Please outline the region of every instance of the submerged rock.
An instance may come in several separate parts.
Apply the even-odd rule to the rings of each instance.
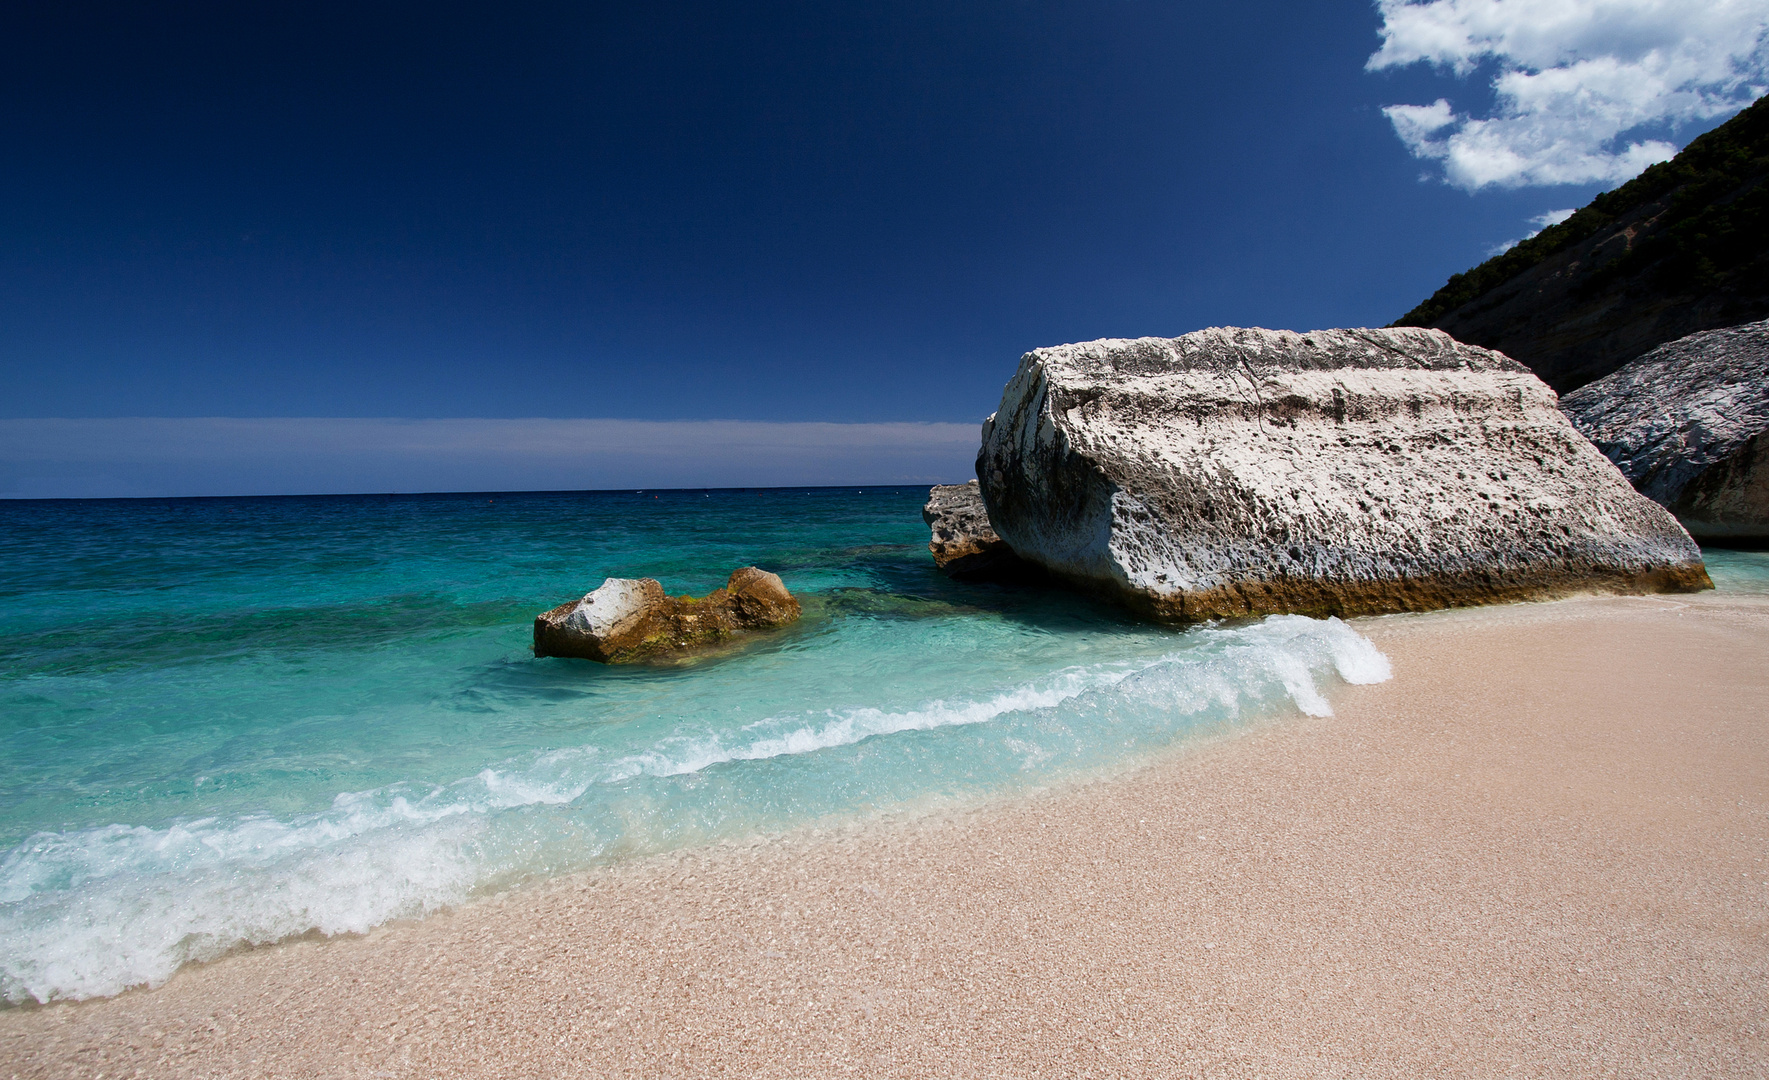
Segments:
[[[669,597],[656,579],[607,579],[594,591],[542,614],[535,619],[533,649],[536,657],[578,657],[606,663],[628,663],[654,656],[710,646],[739,633],[782,626],[799,618],[802,608],[777,575],[749,566],[732,572],[726,586],[699,600],[690,596]]]
[[[957,580],[1019,580],[1042,573],[1037,568],[1018,558],[991,526],[976,479],[961,485],[937,485],[931,488],[921,516],[931,529],[930,550],[939,569]]]
[[[1695,538],[1759,544],[1769,540],[1769,331],[1769,320],[1689,335],[1655,349],[1605,377],[1561,398],[1561,408],[1578,428],[1610,458],[1638,490],[1673,512]]]
[[[1105,340],[1026,353],[994,416],[985,422],[977,470],[993,529],[1020,557],[1159,620],[1187,621],[1278,612],[1348,615],[1546,597],[1581,591],[1683,591],[1712,587],[1693,541],[1666,511],[1640,495],[1558,411],[1553,393],[1521,364],[1425,328],[1288,332],[1217,327],[1173,339]]]

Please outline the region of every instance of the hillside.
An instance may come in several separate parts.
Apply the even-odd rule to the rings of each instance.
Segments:
[[[1439,327],[1465,342],[1500,350],[1528,365],[1558,391],[1566,392],[1602,376],[1658,345],[1695,332],[1769,317],[1769,113],[1769,97],[1693,141],[1671,161],[1652,166],[1621,188],[1600,195],[1566,221],[1451,279],[1431,297],[1391,325]]]

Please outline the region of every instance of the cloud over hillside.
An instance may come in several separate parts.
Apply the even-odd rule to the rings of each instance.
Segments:
[[[1728,116],[1769,90],[1769,51],[1765,47],[1769,0],[1377,0],[1383,43],[1365,65],[1372,72],[1422,63],[1463,76],[1492,67],[1493,114],[1479,118],[1441,98],[1427,105],[1397,104],[1383,110],[1414,156],[1440,163],[1445,181],[1464,189],[1620,182],[1675,154],[1677,147],[1661,138],[1629,137],[1641,131]]]

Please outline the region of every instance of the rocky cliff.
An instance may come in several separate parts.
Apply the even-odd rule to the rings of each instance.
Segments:
[[[1698,539],[1759,544],[1769,540],[1769,320],[1695,334],[1658,348],[1609,375],[1562,398],[1561,406],[1577,428],[1596,444],[1642,492],[1673,512]]]
[[[1038,350],[1024,355],[995,415],[985,422],[977,470],[989,520],[1019,556],[1158,619],[1185,621],[1276,612],[1358,614],[1552,596],[1583,590],[1635,592],[1710,587],[1697,547],[1666,511],[1634,491],[1611,463],[1571,427],[1545,384],[1505,356],[1423,329],[1337,330],[1309,333],[1217,328],[1170,339],[1107,340]]]
[[[1769,317],[1769,101],[1767,97],[1688,145],[1674,160],[1650,167],[1636,179],[1597,198],[1570,218],[1455,278],[1394,325],[1439,327],[1462,341],[1499,350],[1524,363],[1562,393],[1607,374],[1658,345],[1703,330]]]

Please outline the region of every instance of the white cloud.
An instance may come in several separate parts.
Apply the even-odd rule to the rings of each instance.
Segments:
[[[1710,120],[1733,113],[1769,88],[1768,0],[1377,0],[1383,43],[1365,65],[1371,71],[1424,63],[1466,76],[1488,61],[1496,65],[1494,113],[1482,118],[1459,112],[1444,98],[1429,105],[1391,105],[1383,111],[1414,156],[1441,163],[1446,181],[1465,190],[1579,183],[1618,183],[1675,154],[1677,148],[1664,140],[1625,138],[1638,128]]]
[[[978,423],[796,423],[556,419],[121,418],[117,419],[0,419],[0,497],[33,498],[225,495],[896,484],[964,481],[971,476],[981,434]]]
[[[1577,210],[1569,208],[1549,211],[1530,218],[1529,223],[1534,226],[1533,230],[1524,237],[1499,244],[1488,250],[1488,257],[1496,256],[1514,247],[1525,240],[1533,238],[1546,228],[1563,222],[1571,218]]]

